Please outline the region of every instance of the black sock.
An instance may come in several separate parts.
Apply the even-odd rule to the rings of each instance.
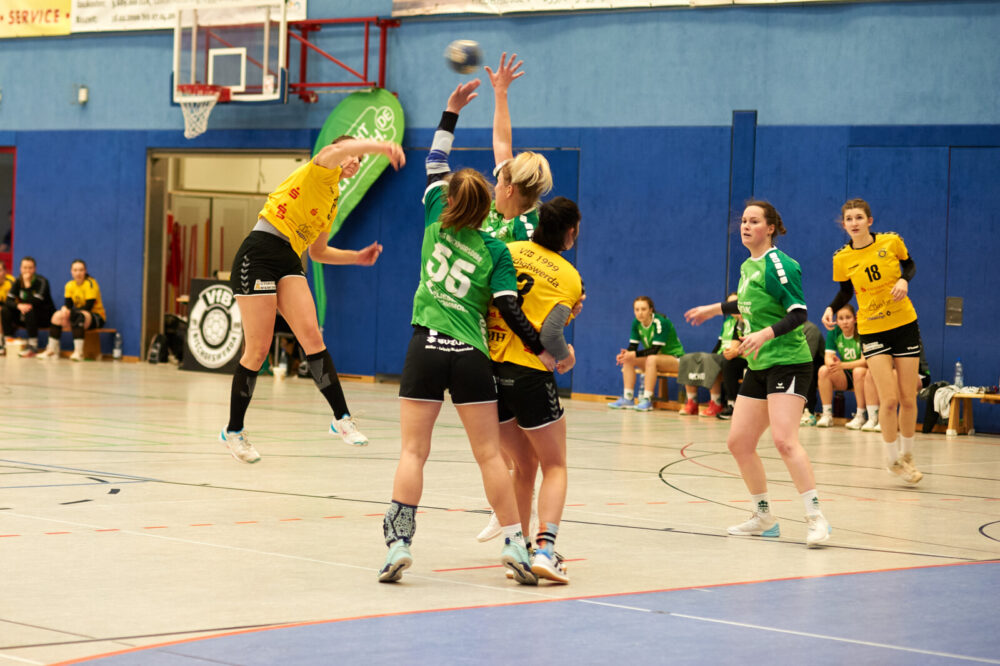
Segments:
[[[49,330],[49,335],[51,340],[60,340],[62,330],[61,326],[52,325]]]
[[[81,326],[75,326],[71,329],[72,335],[74,340],[80,339],[84,339],[85,335],[85,329]]]
[[[233,432],[243,431],[244,426],[244,418],[251,400],[257,378],[257,372],[246,368],[239,363],[233,377],[231,392],[230,419],[226,431]]]
[[[321,351],[306,357],[310,372],[317,387],[326,399],[334,413],[334,418],[339,420],[350,413],[348,409],[345,397],[331,357],[327,349]]]

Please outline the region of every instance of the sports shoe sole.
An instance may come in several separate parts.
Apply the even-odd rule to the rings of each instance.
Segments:
[[[823,535],[822,539],[810,542],[807,538],[806,543],[807,547],[812,548],[818,547],[829,540],[831,531],[831,528],[828,527],[827,533]]]
[[[530,566],[517,560],[512,556],[504,554],[501,558],[503,565],[513,574],[513,578],[520,584],[533,586],[538,584],[538,577],[532,570]]]
[[[565,584],[569,583],[569,577],[544,564],[532,564],[532,572],[537,575],[537,577],[552,581],[556,583]]]
[[[779,523],[775,523],[774,525],[766,530],[760,531],[740,531],[734,528],[728,528],[727,530],[728,534],[735,536],[758,536],[770,538],[775,538],[780,537],[780,527]]]
[[[378,577],[378,581],[383,583],[390,582],[398,582],[402,577],[402,572],[412,565],[412,558],[408,556],[404,556],[379,572]]]

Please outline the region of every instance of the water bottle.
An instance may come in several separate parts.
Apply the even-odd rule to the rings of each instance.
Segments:
[[[964,387],[963,367],[960,358],[958,358],[955,364],[954,379],[953,384],[960,388]]]
[[[113,348],[113,353],[112,355],[114,360],[122,360],[122,351],[123,345],[121,333],[117,332],[115,334]]]

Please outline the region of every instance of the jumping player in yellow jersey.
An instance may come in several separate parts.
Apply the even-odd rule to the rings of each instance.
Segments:
[[[38,357],[58,358],[60,353],[60,338],[62,330],[72,330],[74,350],[70,358],[74,361],[83,361],[84,331],[91,329],[102,328],[106,321],[106,315],[101,296],[100,288],[96,280],[88,274],[86,263],[81,259],[76,259],[71,264],[71,280],[66,283],[64,290],[64,305],[52,315],[47,347]]]
[[[491,308],[489,320],[490,351],[499,392],[498,406],[503,450],[514,465],[514,481],[522,527],[529,530],[537,467],[541,464],[543,477],[538,497],[539,529],[531,569],[537,576],[561,583],[569,583],[561,557],[553,551],[567,491],[566,423],[559,399],[554,375],[510,328],[495,309]],[[574,202],[563,197],[557,197],[539,207],[539,223],[531,241],[518,241],[508,245],[517,274],[518,290],[524,313],[533,327],[539,330],[542,344],[557,359],[557,369],[563,374],[575,365],[575,353],[564,337],[564,328],[582,294],[582,281],[576,269],[558,253],[573,248],[579,233],[580,211]]]
[[[775,445],[804,504],[807,524],[806,545],[814,548],[829,539],[830,527],[820,508],[813,471],[808,455],[798,438],[799,418],[812,377],[812,355],[802,330],[807,314],[801,283],[801,270],[798,262],[774,247],[773,238],[786,232],[779,212],[769,202],[754,200],[747,203],[740,225],[741,240],[752,256],[742,264],[737,300],[692,308],[685,313],[685,319],[695,326],[718,314],[742,314],[749,331],[741,340],[738,351],[747,356],[748,367],[735,402],[727,445],[736,461],[755,506],[751,519],[727,529],[730,535],[780,537],[780,526],[770,512],[765,468],[756,450],[762,434],[770,427]]]
[[[350,415],[335,368],[320,331],[314,302],[303,271],[300,255],[307,247],[312,261],[328,264],[372,266],[377,260],[383,247],[376,242],[359,251],[341,250],[327,245],[328,232],[337,213],[340,180],[350,178],[358,172],[362,155],[384,154],[396,170],[405,165],[405,157],[399,144],[343,136],[319,151],[313,159],[297,169],[270,194],[253,230],[240,247],[235,257],[230,281],[241,313],[245,347],[232,382],[229,423],[219,436],[237,460],[252,464],[260,459],[244,428],[244,418],[252,396],[257,376],[271,345],[276,314],[279,310],[305,352],[311,376],[334,412],[330,430],[350,444],[365,445],[368,441],[357,429]]]
[[[822,321],[829,330],[834,326],[834,314],[856,294],[858,303],[857,324],[862,353],[875,383],[881,406],[879,416],[887,469],[911,486],[917,484],[923,476],[913,464],[913,444],[917,414],[916,393],[920,384],[919,369],[922,346],[916,312],[908,296],[908,286],[915,273],[915,265],[901,237],[891,232],[872,233],[871,228],[873,221],[869,204],[861,199],[850,199],[841,208],[841,222],[851,240],[833,256],[833,279],[840,284],[840,290],[824,313]]]

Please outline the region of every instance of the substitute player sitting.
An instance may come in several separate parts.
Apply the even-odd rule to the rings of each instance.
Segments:
[[[680,358],[685,352],[672,323],[666,316],[656,311],[652,299],[647,296],[639,296],[633,303],[634,314],[628,348],[620,350],[616,357],[616,364],[622,367],[624,389],[622,398],[608,404],[613,409],[634,409],[638,411],[652,411],[652,398],[659,372],[677,373]],[[688,401],[685,408],[692,404],[690,414],[697,414],[696,387],[687,387]],[[638,403],[633,402],[637,373],[642,373],[644,377],[642,396]]]
[[[67,282],[64,288],[64,305],[52,315],[47,347],[38,357],[58,358],[60,353],[60,337],[63,330],[72,330],[74,349],[70,357],[73,361],[84,361],[83,351],[85,330],[102,328],[106,320],[106,314],[102,301],[100,288],[96,280],[88,274],[86,263],[81,259],[76,259],[71,264],[71,280]]]

